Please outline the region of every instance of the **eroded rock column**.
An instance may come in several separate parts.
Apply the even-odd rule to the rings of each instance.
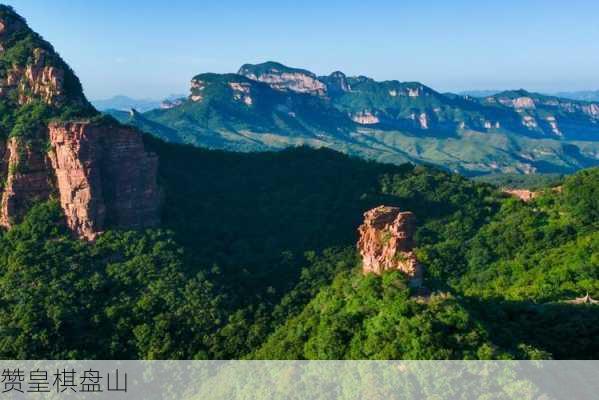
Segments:
[[[359,228],[360,237],[357,246],[362,257],[363,267],[363,273],[374,273],[379,275],[386,271],[399,270],[408,276],[411,286],[418,287],[422,286],[423,272],[423,267],[418,261],[413,251],[413,237],[416,227],[416,220],[413,212],[402,212],[398,207],[380,206],[365,212],[363,224]]]

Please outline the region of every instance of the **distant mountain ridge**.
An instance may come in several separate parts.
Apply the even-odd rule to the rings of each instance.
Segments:
[[[140,112],[144,112],[161,107],[168,108],[170,104],[178,99],[186,96],[182,94],[173,94],[161,100],[155,99],[137,99],[122,95],[117,95],[106,99],[92,100],[91,102],[95,108],[101,111],[114,110],[123,111],[127,111],[131,109],[134,109]]]
[[[599,102],[599,90],[588,90],[584,91],[569,91],[553,92],[543,93],[544,95],[559,97],[573,100],[595,102]],[[492,96],[503,91],[499,90],[471,90],[469,91],[461,91],[457,94],[470,96],[475,97],[485,97]]]
[[[586,91],[564,92],[558,92],[554,94],[555,96],[567,98],[576,100],[585,101],[595,102],[599,101],[599,90],[592,91]]]
[[[245,64],[234,74],[203,73],[192,78],[190,96],[170,108],[133,114],[112,113],[117,119],[137,126],[169,141],[213,148],[246,151],[277,149],[299,145],[333,148],[351,154],[386,162],[399,163],[407,161],[431,163],[470,175],[497,173],[567,172],[599,164],[599,103],[578,101],[519,90],[503,92],[481,98],[466,95],[442,94],[419,82],[379,81],[363,76],[347,76],[339,70],[327,76],[319,76],[305,69],[288,67],[275,61],[259,64]]]

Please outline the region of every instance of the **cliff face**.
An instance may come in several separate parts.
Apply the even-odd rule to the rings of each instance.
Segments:
[[[327,88],[325,84],[318,79],[316,75],[308,71],[294,68],[290,68],[274,62],[270,62],[259,65],[251,65],[247,64],[241,67],[238,73],[250,79],[266,83],[276,90],[297,92],[298,93],[306,93],[318,96],[325,96],[327,92]]]
[[[25,66],[13,65],[11,69],[7,72],[6,77],[0,84],[0,95],[5,95],[13,91],[18,93],[17,101],[19,105],[27,104],[36,99],[41,99],[45,104],[60,106],[65,102],[63,89],[64,77],[64,70],[55,66],[49,66],[45,64],[46,55],[46,51],[40,48],[36,48],[33,52],[32,63]]]
[[[51,148],[49,158],[56,177],[61,206],[65,213],[68,226],[80,236],[91,239],[107,227],[140,228],[155,226],[158,222],[159,193],[156,185],[157,157],[144,151],[140,134],[132,128],[119,126],[107,127],[86,123],[50,124],[49,133]]]
[[[411,286],[418,287],[422,286],[423,272],[423,267],[418,261],[413,251],[413,237],[416,226],[415,215],[411,212],[402,212],[398,207],[380,206],[365,212],[363,224],[359,228],[360,237],[357,246],[362,257],[363,267],[363,273],[374,273],[379,275],[386,271],[399,270],[408,276]]]
[[[159,192],[156,184],[157,156],[145,152],[140,134],[135,129],[117,125],[111,126],[94,124],[89,122],[53,123],[43,132],[49,137],[49,149],[44,149],[16,138],[10,138],[5,146],[1,146],[3,156],[0,171],[5,177],[0,203],[0,225],[9,228],[20,221],[31,205],[38,201],[48,200],[52,194],[57,195],[65,214],[67,226],[78,236],[90,240],[109,227],[137,229],[156,226],[159,222]]]
[[[22,218],[30,206],[37,201],[48,199],[53,190],[53,177],[49,168],[49,164],[43,152],[39,147],[16,138],[10,138],[6,144],[2,144],[3,156],[0,169],[4,178],[3,190],[0,203],[0,226],[9,227]]]
[[[318,79],[326,84],[328,92],[334,94],[338,94],[351,91],[351,87],[346,76],[342,71],[336,71],[327,76],[322,76]]]
[[[55,52],[51,45],[29,29],[25,21],[8,6],[0,5],[0,109],[6,114],[0,132],[0,177],[2,181],[2,192],[0,196],[0,225],[8,228],[17,223],[35,202],[48,200],[52,196],[59,198],[66,217],[66,223],[78,237],[93,239],[102,231],[110,227],[134,229],[155,226],[159,221],[159,193],[156,183],[157,157],[145,152],[141,134],[132,128],[97,118],[97,113],[85,98],[79,81],[67,64]],[[53,120],[84,122],[49,122]]]

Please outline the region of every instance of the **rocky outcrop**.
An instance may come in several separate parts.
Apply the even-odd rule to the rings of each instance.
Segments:
[[[0,97],[4,97],[13,91],[17,91],[17,101],[19,105],[27,104],[34,100],[40,99],[47,104],[59,106],[63,104],[64,100],[64,70],[54,66],[46,65],[46,51],[40,48],[33,49],[33,57],[30,64],[23,66],[13,65],[6,73],[5,77],[0,83]]]
[[[413,237],[416,227],[416,220],[413,212],[402,212],[398,207],[380,206],[365,212],[363,224],[359,228],[359,240],[357,246],[362,258],[362,265],[363,273],[374,273],[379,275],[386,271],[397,270],[401,271],[409,278],[411,287],[421,287],[424,269],[417,259],[413,251],[414,244]]]
[[[599,300],[596,300],[591,297],[588,292],[587,292],[585,296],[576,298],[572,300],[568,300],[564,302],[574,304],[588,304],[597,305],[599,304]]]
[[[529,128],[538,128],[533,116],[545,119],[550,122],[545,130],[559,136],[563,136],[562,132],[557,126],[556,118],[562,114],[569,117],[578,119],[582,118],[587,123],[596,124],[599,117],[599,104],[595,103],[589,103],[582,101],[576,101],[569,99],[530,93],[524,90],[512,91],[504,92],[485,98],[482,103],[491,104],[498,103],[502,105],[513,109],[520,113],[529,113],[523,119],[523,124]],[[546,116],[547,111],[552,114]],[[539,110],[546,112],[538,113]]]
[[[551,130],[555,135],[559,136],[563,136],[563,135],[559,128],[558,123],[555,117],[553,116],[549,116],[545,118],[547,119],[546,120],[549,125]]]
[[[342,71],[336,71],[327,76],[320,77],[321,82],[322,81],[326,83],[328,93],[338,94],[351,91],[351,87],[346,76]]]
[[[327,92],[326,85],[316,77],[316,75],[308,71],[297,69],[292,69],[276,63],[266,63],[261,65],[245,65],[241,67],[238,73],[252,80],[263,82],[275,89],[281,91],[290,91],[298,93],[305,93],[320,96],[325,96]]]
[[[409,97],[419,97],[421,93],[421,88],[419,87],[415,87],[417,88],[407,88],[407,92]]]
[[[8,140],[4,153],[2,165],[2,172],[4,177],[3,188],[0,204],[0,225],[9,228],[21,219],[35,202],[48,199],[53,190],[53,177],[49,168],[49,164],[44,152],[40,145],[29,143],[14,137]]]
[[[244,82],[230,82],[229,85],[233,92],[233,100],[243,101],[246,105],[250,106],[253,104],[253,100],[251,96],[251,84]]]
[[[8,6],[0,5],[0,97],[4,106],[2,111],[17,121],[3,125],[1,136],[8,139],[0,140],[0,175],[2,179],[2,190],[0,196],[0,225],[9,228],[19,222],[34,203],[58,197],[66,218],[66,224],[80,237],[92,239],[109,227],[134,229],[157,225],[159,221],[159,193],[156,185],[157,157],[145,152],[141,134],[132,128],[108,121],[91,123],[98,114],[85,97],[79,81],[67,64],[54,51],[52,46],[31,30],[23,19]],[[63,119],[67,116],[88,122],[48,123],[52,119]],[[48,107],[43,107],[38,103],[45,103]]]
[[[508,107],[522,110],[527,109],[534,109],[536,106],[534,99],[528,96],[524,95],[517,97],[504,96],[501,94],[489,97],[488,100],[497,100],[501,104]]]
[[[419,123],[421,129],[429,129],[429,122],[428,115],[424,112],[420,114],[418,119]]]
[[[364,111],[360,112],[353,115],[351,115],[352,120],[357,123],[360,124],[365,125],[369,125],[378,124],[381,120],[375,115],[371,112],[367,110]]]
[[[538,127],[537,121],[536,121],[534,117],[527,115],[522,118],[522,125],[530,129],[534,129]]]
[[[81,237],[93,239],[101,232],[108,227],[136,229],[155,226],[159,223],[159,194],[156,184],[157,156],[145,152],[140,134],[132,128],[117,125],[113,126],[96,125],[88,122],[51,124],[49,128],[50,146],[49,158],[56,177],[57,186],[61,205],[65,213],[68,226]]]
[[[525,189],[503,189],[503,193],[505,193],[509,195],[517,198],[525,202],[527,202],[531,201],[539,195],[539,193]]]
[[[514,108],[523,109],[533,109],[536,107],[533,99],[529,97],[525,96],[521,97],[519,97],[513,100],[512,103]]]
[[[0,225],[8,229],[19,222],[34,203],[47,200],[53,195],[57,195],[66,218],[66,224],[77,236],[90,240],[109,227],[135,229],[156,226],[159,222],[159,192],[156,185],[157,157],[145,152],[140,133],[133,128],[116,125],[112,126],[100,125],[87,122],[72,123],[55,123],[44,129],[37,136],[49,138],[47,145],[17,137],[10,138],[6,144],[1,144],[2,161],[0,165],[0,173],[4,176],[0,201]]]
[[[12,8],[0,4],[0,65],[0,98],[15,108],[38,101],[59,109],[64,106],[70,106],[90,115],[95,112],[85,98],[79,81],[67,64],[55,53],[51,45],[30,29],[23,18],[16,14]]]
[[[582,112],[592,117],[599,118],[599,104],[595,103],[594,103],[582,106]]]
[[[206,84],[203,80],[197,78],[193,78],[191,82],[191,89],[190,100],[194,102],[200,102],[202,101],[204,97],[203,92],[205,89],[207,85]]]

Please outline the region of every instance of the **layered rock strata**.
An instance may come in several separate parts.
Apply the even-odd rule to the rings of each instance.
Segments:
[[[363,273],[374,273],[379,275],[386,271],[397,270],[401,271],[409,278],[410,286],[420,287],[422,283],[424,268],[418,261],[413,250],[414,246],[413,236],[416,228],[416,219],[412,212],[402,212],[398,207],[380,206],[365,212],[363,224],[359,228],[359,240],[357,246],[362,258]]]
[[[49,163],[40,145],[26,142],[18,137],[9,138],[6,144],[0,147],[3,153],[2,161],[0,168],[3,177],[2,192],[0,203],[0,226],[9,227],[20,220],[34,203],[48,199],[53,192],[53,175],[49,167]]]
[[[81,237],[91,239],[108,227],[139,229],[159,224],[159,193],[156,184],[157,156],[145,152],[140,134],[132,128],[120,126],[105,127],[84,122],[79,123],[51,124],[49,130],[51,149],[48,155],[54,172],[61,205],[65,213],[68,226]]]

